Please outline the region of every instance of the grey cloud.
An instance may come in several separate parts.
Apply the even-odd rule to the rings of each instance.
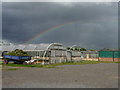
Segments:
[[[70,8],[69,6],[55,3],[46,3],[40,2],[35,3],[31,2],[27,3],[26,2],[22,3],[5,3],[4,1],[3,6],[3,38],[10,40],[17,43],[23,43],[25,42],[39,33],[42,32],[47,29],[55,26],[69,22],[77,22],[69,25],[65,25],[64,27],[58,28],[59,29],[46,35],[33,42],[33,43],[37,43],[44,42],[42,43],[53,42],[59,42],[68,45],[72,45],[74,44],[86,46],[86,48],[93,48],[112,47],[116,47],[117,43],[117,35],[118,31],[117,26],[117,22],[118,18],[117,13],[118,6],[117,8],[117,3],[111,3],[111,5],[106,4],[86,3],[72,3],[72,5]]]

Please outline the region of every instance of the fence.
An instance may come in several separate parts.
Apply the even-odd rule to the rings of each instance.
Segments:
[[[99,61],[114,61],[112,62],[116,61],[119,61],[120,57],[120,51],[99,51]]]

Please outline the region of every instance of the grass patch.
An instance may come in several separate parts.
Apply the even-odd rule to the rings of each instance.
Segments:
[[[2,65],[2,63],[4,62],[0,61],[0,65]]]
[[[116,63],[120,63],[120,62],[114,62]]]
[[[120,62],[116,62],[102,61],[81,61],[79,62],[70,62],[60,63],[47,65],[33,64],[28,65],[20,64],[16,64],[10,63],[5,65],[5,66],[19,67],[30,67],[35,68],[33,67],[40,68],[60,68],[55,66],[68,65],[80,65],[89,64],[93,64],[106,63],[120,63]],[[3,65],[3,66],[4,66],[4,65]]]
[[[8,68],[10,69],[6,69],[9,70],[19,70],[16,68]]]
[[[19,64],[14,64],[10,63],[3,66],[7,66],[18,67],[25,67],[38,68],[56,68],[58,67],[54,67],[58,65],[56,64],[46,65],[34,64],[29,65]]]
[[[43,67],[53,68],[57,66],[64,65],[80,65],[89,64],[93,64],[106,63],[118,63],[120,62],[115,62],[103,61],[81,61],[79,62],[71,62],[59,63],[55,64],[45,65]]]
[[[33,64],[29,65],[19,64],[8,63],[10,64],[6,64],[6,66],[19,67],[43,67],[43,65]]]

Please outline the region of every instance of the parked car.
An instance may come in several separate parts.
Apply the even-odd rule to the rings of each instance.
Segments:
[[[24,60],[24,64],[33,64],[38,61],[36,60],[38,59],[31,59],[33,60],[25,61]]]

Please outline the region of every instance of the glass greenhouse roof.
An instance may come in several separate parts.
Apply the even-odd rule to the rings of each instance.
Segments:
[[[20,49],[26,51],[38,51],[38,50],[42,51],[48,49],[46,48],[53,49],[57,49],[55,48],[61,49],[65,49],[61,44],[55,43],[51,43],[53,44],[26,44],[12,45],[6,45],[2,46],[2,51],[12,51],[16,49]]]

